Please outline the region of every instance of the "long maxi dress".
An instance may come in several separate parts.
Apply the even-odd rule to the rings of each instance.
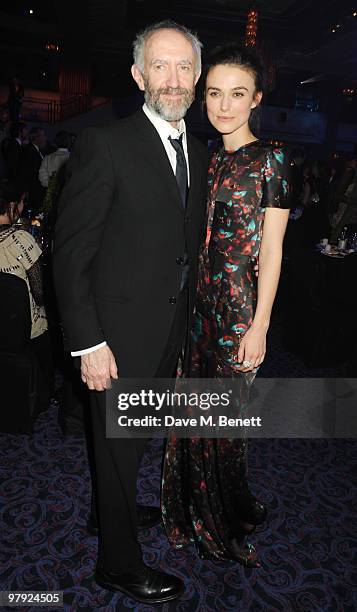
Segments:
[[[246,399],[258,368],[246,373],[239,372],[238,353],[241,340],[253,321],[257,300],[257,280],[254,268],[258,260],[266,207],[289,208],[289,164],[283,150],[256,140],[232,152],[222,148],[213,153],[208,176],[207,235],[201,250],[196,313],[191,339],[189,377],[194,378],[233,378],[239,381],[240,396]],[[178,438],[172,433],[168,439],[165,454],[161,498],[163,519],[168,539],[177,548],[194,541],[202,556],[217,559],[233,559],[232,538],[240,534],[239,525],[240,498],[247,486],[247,441],[245,436],[232,439]]]

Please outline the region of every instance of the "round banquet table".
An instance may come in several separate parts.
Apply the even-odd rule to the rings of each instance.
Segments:
[[[305,248],[297,251],[288,268],[287,289],[287,297],[285,307],[285,343],[288,348],[301,356],[306,364],[312,367],[334,366],[348,360],[355,350],[357,342],[357,292],[355,287],[357,278],[357,252],[340,257],[332,257],[315,250]]]

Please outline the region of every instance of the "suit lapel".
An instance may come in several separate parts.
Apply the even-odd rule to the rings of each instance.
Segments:
[[[183,215],[185,211],[182,204],[181,198],[175,176],[160,137],[156,129],[152,124],[143,111],[139,110],[133,117],[136,127],[138,138],[141,142],[140,154],[145,156],[147,161],[159,175],[161,180],[166,186],[172,197],[170,199],[180,210]]]
[[[32,148],[33,158],[37,160],[40,159],[41,159],[42,161],[43,157],[39,150],[32,144]]]
[[[201,170],[202,164],[200,164],[191,136],[187,134],[188,157],[189,161],[190,185],[187,206],[187,211],[190,212],[195,205],[195,203],[197,200],[197,191],[201,181]]]

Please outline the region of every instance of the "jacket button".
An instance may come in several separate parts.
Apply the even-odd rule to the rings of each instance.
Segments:
[[[179,265],[183,265],[184,261],[184,258],[180,256],[181,257],[177,257],[176,260],[176,264]]]
[[[177,301],[175,297],[169,297],[169,303],[173,305],[176,304],[176,300]]]

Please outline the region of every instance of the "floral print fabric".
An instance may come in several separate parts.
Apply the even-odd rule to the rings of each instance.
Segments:
[[[289,208],[289,164],[283,151],[258,141],[254,141],[233,152],[220,149],[212,155],[208,178],[207,236],[201,249],[196,313],[191,342],[190,378],[235,378],[238,382],[237,416],[241,416],[247,407],[250,387],[256,375],[258,368],[246,373],[239,372],[238,353],[241,340],[253,322],[257,299],[257,281],[254,268],[258,260],[266,207]],[[176,548],[195,540],[201,554],[215,558],[232,559],[230,544],[232,537],[239,536],[239,507],[247,485],[247,442],[244,435],[231,439],[178,439],[171,434],[166,447],[162,486],[162,507],[164,523],[169,540]]]

